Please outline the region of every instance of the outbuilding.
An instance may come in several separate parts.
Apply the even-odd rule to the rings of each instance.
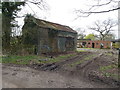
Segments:
[[[109,41],[97,40],[83,39],[78,39],[77,42],[77,47],[84,48],[82,47],[89,48],[107,48],[105,49],[109,48],[110,50],[111,46],[111,41]]]
[[[76,50],[77,42],[77,32],[73,30],[73,29],[68,26],[63,25],[47,21],[35,18],[35,17],[30,16],[25,18],[25,23],[23,27],[23,31],[22,31],[24,39],[23,41],[26,41],[32,37],[28,36],[27,37],[26,39],[26,37],[27,33],[29,36],[29,32],[31,32],[32,36],[34,36],[34,39],[30,41],[33,42],[34,40],[34,44],[31,44],[35,46],[34,49],[36,54],[57,52],[55,53],[60,52],[74,51]]]

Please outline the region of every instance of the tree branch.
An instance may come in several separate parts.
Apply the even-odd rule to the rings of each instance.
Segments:
[[[120,9],[120,8],[119,6],[118,8],[116,3],[120,1],[110,0],[109,1],[105,3],[101,3],[100,5],[100,1],[102,0],[95,0],[99,2],[95,5],[93,5],[87,10],[81,10],[83,9],[75,10],[75,11],[77,15],[77,16],[76,20],[77,19],[80,17],[87,17],[91,15],[91,14],[95,14],[106,13],[118,10]],[[110,4],[114,4],[117,6],[111,9],[98,11],[95,11],[95,7],[98,7],[96,8],[112,5]]]
[[[99,7],[104,6],[109,4],[114,0],[110,0],[109,2],[103,4],[99,4],[99,0],[98,0],[98,4],[96,5],[92,5],[92,6],[89,10],[93,9],[95,7]]]
[[[90,27],[89,29],[93,30],[98,32],[102,40],[104,40],[105,37],[112,31],[114,30],[112,28],[117,24],[113,24],[115,23],[111,20],[113,19],[109,19],[107,20],[106,20],[102,22],[97,21],[94,23],[94,27]]]
[[[120,7],[116,8],[104,11],[94,12],[89,11],[91,12],[80,12],[84,14],[92,13],[90,14],[95,13],[105,13],[113,11],[120,9]]]

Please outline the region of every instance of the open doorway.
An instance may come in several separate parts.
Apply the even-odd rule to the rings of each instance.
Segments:
[[[95,44],[96,43],[92,43],[92,48],[94,48]]]

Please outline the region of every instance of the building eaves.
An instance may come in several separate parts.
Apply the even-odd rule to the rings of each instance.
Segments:
[[[34,18],[34,22],[39,26],[45,28],[49,28],[57,30],[64,31],[68,32],[77,33],[77,32],[68,26],[63,25],[51,22],[39,19]]]

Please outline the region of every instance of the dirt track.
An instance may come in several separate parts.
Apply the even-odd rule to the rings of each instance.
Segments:
[[[28,67],[24,66],[26,67],[10,66],[3,66],[3,87],[8,88],[63,88],[61,87],[66,88],[89,88],[104,87],[102,88],[106,87],[110,87],[106,85],[102,85],[88,82],[82,78],[76,79],[78,78],[67,76],[65,76],[58,73],[46,71],[37,71]]]
[[[104,50],[101,54],[101,52],[93,52],[89,51],[91,52],[83,52],[77,53],[77,55],[68,59],[64,60],[63,60],[60,62],[48,64],[34,64],[26,66],[15,65],[5,64],[3,66],[3,74],[2,72],[3,78],[3,87],[5,87],[10,88],[8,87],[17,88],[108,88],[117,87],[118,84],[117,80],[115,80],[108,78],[103,78],[105,77],[100,78],[99,75],[97,76],[98,73],[99,74],[98,70],[99,65],[106,65],[110,63],[113,63],[113,61],[117,62],[117,57],[111,56],[106,56]],[[77,62],[81,61],[84,60],[84,62],[75,64]],[[105,81],[101,80],[104,79]],[[85,58],[88,57],[90,58]],[[88,59],[90,60],[87,60]],[[116,74],[116,71],[115,72]]]

